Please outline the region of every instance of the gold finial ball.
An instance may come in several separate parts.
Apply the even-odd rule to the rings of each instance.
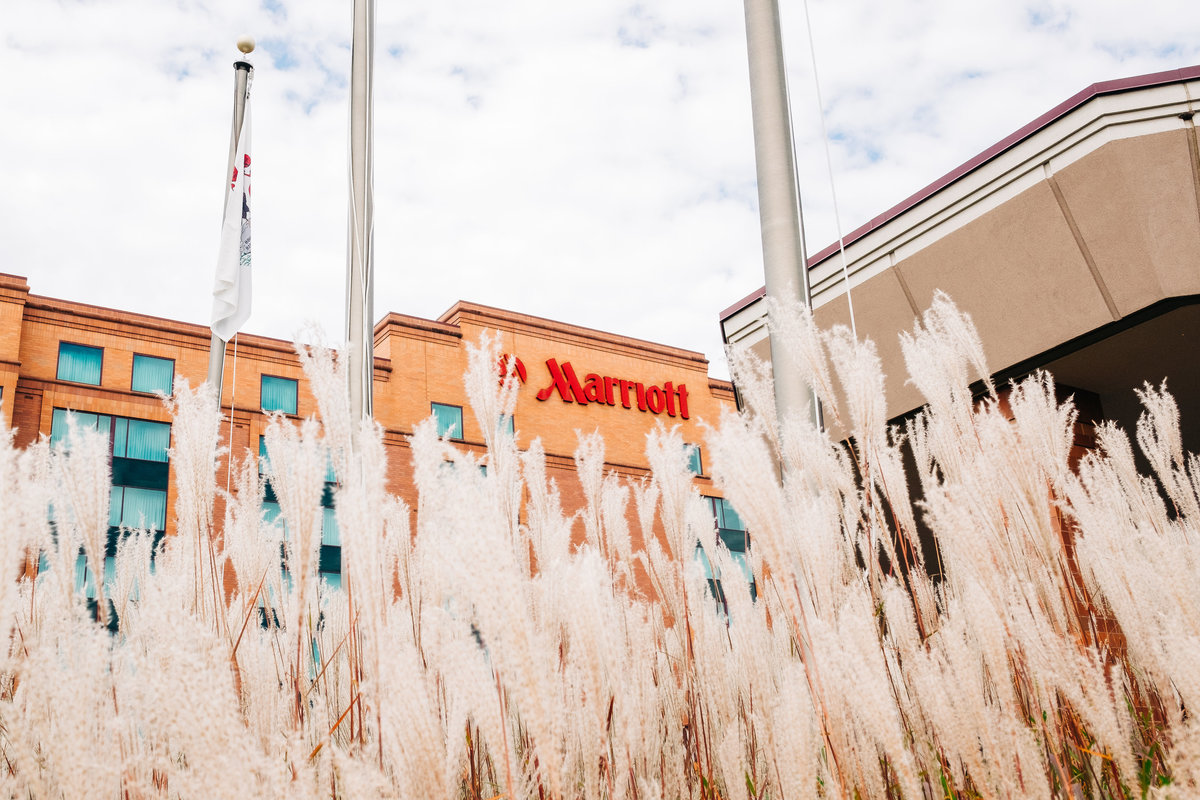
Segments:
[[[248,35],[243,35],[237,39],[237,46],[240,52],[247,55],[255,49],[256,44],[254,38]]]

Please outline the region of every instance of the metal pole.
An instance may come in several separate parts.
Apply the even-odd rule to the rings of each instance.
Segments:
[[[372,78],[374,41],[374,0],[354,0],[353,10],[354,18],[352,46],[350,121],[350,201],[348,246],[346,327],[348,347],[348,372],[351,412],[355,419],[372,416],[373,346],[373,168],[372,160],[373,114]]]
[[[247,60],[234,61],[235,77],[233,118],[229,151],[224,179],[225,189],[223,196],[228,193],[228,184],[233,171],[238,141],[244,117],[247,84],[254,67]],[[211,337],[208,373],[208,382],[214,386],[219,405],[222,392],[226,342],[214,332]],[[243,53],[248,53],[254,49],[253,41],[244,39],[238,42]]]
[[[745,9],[752,111],[766,296],[780,301],[801,302],[808,307],[812,306],[788,96],[777,0],[744,0]],[[812,399],[812,411],[820,425],[819,405],[798,370],[785,355],[777,334],[773,330],[769,335],[777,417],[781,424],[788,414],[802,408]]]

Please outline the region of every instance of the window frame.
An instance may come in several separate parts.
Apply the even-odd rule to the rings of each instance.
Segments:
[[[684,442],[684,448],[688,458],[687,468],[690,475],[697,477],[706,477],[703,466],[702,448],[699,444]],[[693,453],[696,469],[692,469]]]
[[[438,424],[439,429],[437,433],[439,438],[444,438],[450,441],[465,442],[465,426],[464,421],[463,406],[445,403],[431,401],[431,412]],[[456,435],[448,436],[442,433],[440,429],[440,421],[436,409],[438,407],[458,410],[458,421],[457,425],[459,429]]]
[[[56,376],[55,380],[82,386],[102,386],[104,374],[104,352],[105,348],[102,346],[90,345],[68,340],[59,340],[59,344],[56,361]],[[96,383],[72,380],[60,377],[63,346],[65,346],[97,351],[100,353],[100,373]]]
[[[298,416],[299,400],[298,396],[299,380],[294,378],[266,373],[260,373],[260,410],[266,413],[282,413],[288,416]],[[277,408],[267,409],[263,402],[263,393],[264,381],[268,378],[281,381],[287,381],[291,383],[295,389],[294,398],[294,407],[292,411]]]
[[[175,374],[176,360],[173,358],[158,356],[142,353],[134,352],[132,356],[130,390],[142,394],[155,395],[159,394],[160,390],[145,390],[136,388],[134,384],[136,379],[138,358],[171,362],[171,376],[166,389],[161,391],[165,396],[169,397],[173,396],[173,386]]]

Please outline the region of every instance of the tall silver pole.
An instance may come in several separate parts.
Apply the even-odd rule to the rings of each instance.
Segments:
[[[373,344],[373,167],[372,161],[373,115],[372,79],[374,40],[374,0],[353,0],[354,22],[352,43],[350,149],[350,202],[348,248],[346,329],[348,346],[348,374],[351,411],[356,419],[372,416]]]
[[[230,144],[224,180],[224,195],[228,193],[228,184],[233,171],[238,141],[244,117],[247,84],[254,67],[248,61],[240,60],[234,63],[235,72],[234,105]],[[214,332],[211,337],[207,382],[214,386],[219,406],[223,385],[223,373],[226,342]],[[253,41],[245,37],[238,44],[240,50],[247,54],[254,49]]]
[[[766,296],[782,301],[802,302],[810,309],[812,305],[805,245],[777,0],[745,0],[745,9],[751,96]],[[784,354],[782,343],[773,330],[769,335],[777,414],[781,424],[788,413],[801,409],[813,398],[812,411],[820,424],[819,408],[799,371]]]

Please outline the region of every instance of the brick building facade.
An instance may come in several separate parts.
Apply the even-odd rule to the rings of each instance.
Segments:
[[[467,404],[462,378],[467,365],[466,343],[476,343],[485,329],[498,333],[503,351],[519,360],[525,379],[520,387],[512,425],[520,448],[539,436],[546,453],[547,475],[557,481],[567,513],[582,506],[583,498],[572,460],[579,432],[601,431],[606,441],[606,469],[633,479],[648,474],[644,437],[656,424],[679,425],[686,442],[698,443],[693,455],[696,488],[704,495],[716,496],[700,443],[702,419],[715,422],[722,410],[735,405],[732,385],[707,377],[707,360],[698,353],[461,301],[435,321],[390,313],[375,326],[374,414],[383,429],[389,457],[389,489],[413,507],[417,506],[408,438],[416,424],[434,414],[441,431],[463,448],[483,453],[483,435]],[[62,437],[67,410],[110,433],[114,487],[111,525],[142,525],[173,534],[175,486],[167,456],[171,419],[156,391],[168,391],[175,376],[199,385],[207,375],[210,329],[203,326],[31,294],[26,278],[0,273],[0,412],[4,426],[15,428],[15,443],[22,447],[42,435]],[[316,406],[291,342],[243,333],[227,350],[222,405],[222,439],[236,455],[259,453],[270,410],[298,419],[316,414]],[[331,549],[321,568],[332,580],[338,571],[337,553]]]

